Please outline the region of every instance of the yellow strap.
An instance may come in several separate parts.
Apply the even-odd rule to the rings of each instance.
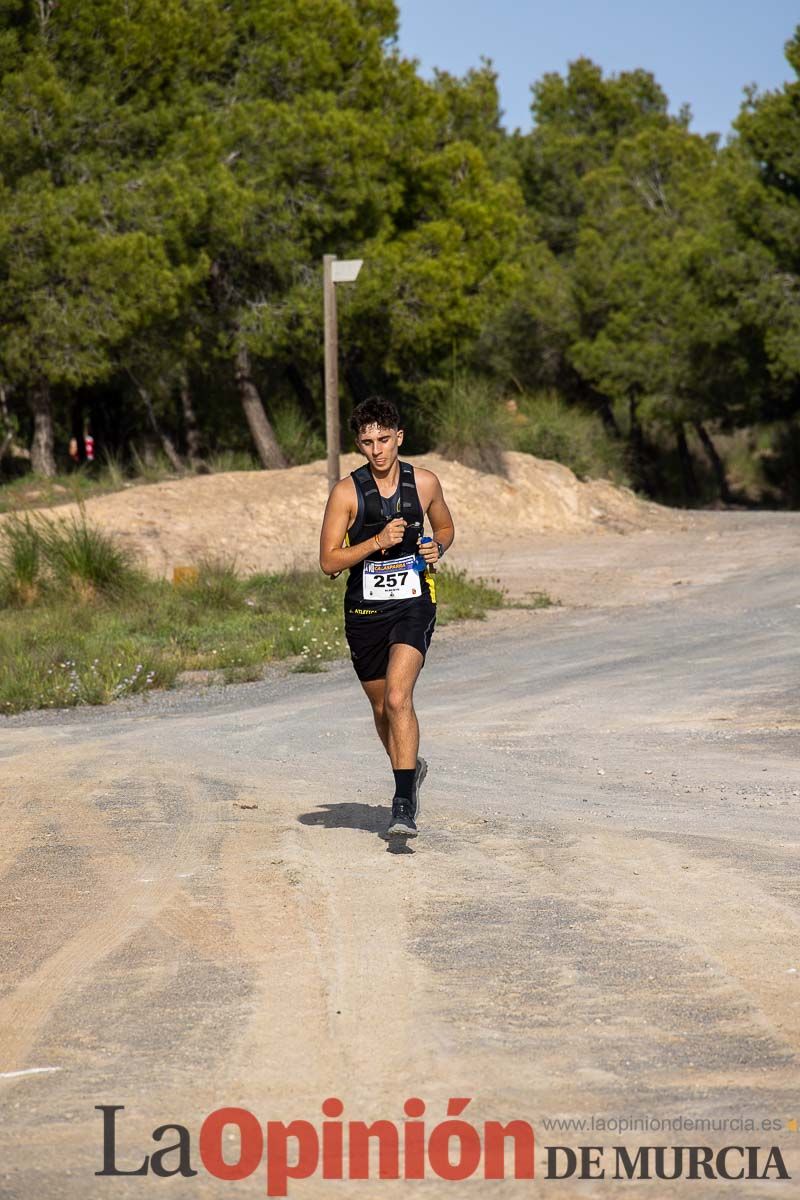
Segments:
[[[428,569],[426,569],[424,578],[428,580],[432,602],[436,604],[436,587],[434,574]]]

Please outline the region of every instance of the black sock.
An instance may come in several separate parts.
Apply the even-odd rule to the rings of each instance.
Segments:
[[[415,773],[415,769],[402,769],[393,771],[395,782],[395,797],[411,801],[413,798],[413,785]]]

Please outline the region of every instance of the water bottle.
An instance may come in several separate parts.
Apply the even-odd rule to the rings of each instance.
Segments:
[[[414,569],[421,573],[428,569],[431,569],[424,558],[419,554],[417,554],[414,564]],[[431,543],[433,539],[431,537],[423,535],[419,539],[420,543],[424,544]]]

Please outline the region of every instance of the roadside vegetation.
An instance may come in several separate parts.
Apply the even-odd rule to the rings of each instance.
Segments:
[[[36,513],[9,517],[0,530],[0,713],[8,715],[31,709],[104,704],[122,697],[173,686],[183,671],[214,672],[206,681],[243,682],[259,679],[267,662],[292,658],[294,671],[320,671],[329,662],[348,654],[340,626],[344,578],[331,582],[318,571],[240,576],[231,563],[209,561],[199,564],[196,577],[177,585],[147,576],[126,552],[83,519],[53,522]],[[438,574],[439,622],[482,617],[505,602],[495,585],[443,567]]]
[[[134,450],[127,461],[119,455],[106,457],[102,463],[83,464],[52,477],[25,474],[0,482],[0,513],[19,512],[73,503],[80,503],[92,497],[120,491],[135,486],[183,478],[190,474],[259,470],[262,466],[253,455],[245,451],[224,450],[209,456],[198,466],[188,465],[177,471],[161,450],[143,455]],[[319,451],[312,434],[306,438],[314,445],[315,457],[324,457],[324,444]]]
[[[559,462],[572,470],[579,479],[605,478],[623,486],[631,486],[633,481],[627,465],[627,452],[623,441],[608,434],[599,415],[570,405],[553,389],[513,395],[499,391],[496,383],[474,376],[463,375],[449,383],[429,387],[423,407],[424,418],[436,435],[435,449],[444,456],[480,470],[503,473],[503,452],[512,450]]]
[[[214,451],[272,469],[321,458],[325,422],[320,258],[328,251],[365,262],[356,285],[338,290],[342,406],[376,393],[398,402],[410,456],[444,445],[455,458],[501,471],[504,448],[558,459],[582,477],[606,476],[664,504],[797,506],[800,433],[800,27],[785,27],[786,82],[768,93],[748,88],[730,138],[695,133],[682,97],[669,97],[644,62],[612,73],[584,56],[531,82],[531,126],[506,132],[492,63],[428,78],[396,48],[400,14],[397,2],[259,0],[120,5],[119,0],[0,1],[0,281],[0,477],[32,476],[22,487],[30,502],[45,504],[140,479],[214,469]],[[0,494],[0,505],[14,507],[11,489]]]

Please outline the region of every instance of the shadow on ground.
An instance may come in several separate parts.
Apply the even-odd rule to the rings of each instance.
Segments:
[[[406,837],[388,837],[385,831],[391,816],[391,808],[386,805],[371,805],[358,802],[321,805],[317,810],[300,814],[297,819],[302,824],[309,826],[321,826],[328,829],[353,828],[373,833],[386,843],[388,852],[396,854],[413,854]]]

